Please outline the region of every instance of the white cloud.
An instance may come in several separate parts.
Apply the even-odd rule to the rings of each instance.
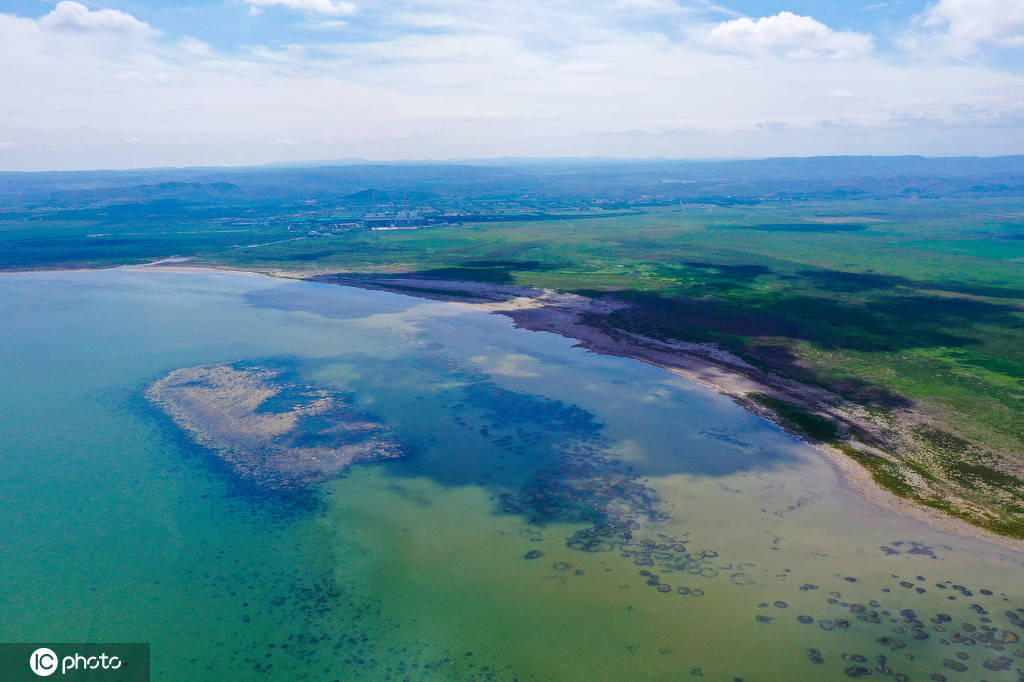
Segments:
[[[1024,0],[940,0],[928,6],[926,10],[915,18],[916,24],[924,35],[911,36],[908,42],[912,48],[929,47],[934,43],[943,51],[955,56],[963,57],[974,53],[985,43],[1001,46],[1016,47],[1024,46]]]
[[[245,0],[255,9],[266,6],[280,6],[295,10],[316,14],[332,16],[345,16],[355,14],[358,10],[357,5],[346,0]]]
[[[917,60],[899,63],[866,52],[862,35],[855,50],[835,37],[843,35],[813,20],[802,40],[749,19],[761,47],[749,51],[707,44],[721,14],[705,8],[666,15],[669,5],[657,0],[523,0],[483,3],[472,0],[400,0],[390,3],[362,1],[357,32],[321,32],[300,45],[274,40],[274,34],[247,35],[246,45],[209,47],[195,38],[106,30],[66,30],[45,20],[0,13],[0,91],[6,95],[0,114],[2,140],[16,144],[0,154],[0,167],[15,169],[237,164],[332,158],[457,158],[499,156],[743,156],[854,153],[1024,153],[1024,76],[978,63]],[[296,25],[333,18],[309,14],[292,17]],[[848,58],[791,59],[801,52]]]
[[[324,20],[310,21],[303,24],[304,27],[314,30],[333,30],[345,28],[349,27],[349,22],[339,19],[333,20]]]
[[[178,46],[183,50],[192,54],[202,56],[209,56],[212,52],[210,45],[202,41],[192,37],[187,36],[178,41]]]
[[[864,56],[873,50],[873,39],[869,36],[849,31],[835,31],[824,24],[812,18],[783,11],[776,15],[755,20],[745,17],[721,23],[713,27],[707,35],[709,45],[726,50],[744,53],[778,52],[790,57],[818,57],[822,56],[846,59],[852,59]]]
[[[666,15],[678,14],[686,11],[679,3],[674,0],[612,0],[611,5],[614,9]]]
[[[117,10],[103,9],[92,11],[82,4],[68,0],[63,0],[57,4],[53,10],[39,20],[40,26],[50,29],[85,32],[113,32],[141,36],[151,36],[159,33],[147,24],[126,13]]]

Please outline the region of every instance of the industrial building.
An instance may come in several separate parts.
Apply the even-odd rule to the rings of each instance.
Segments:
[[[422,216],[417,212],[409,210],[401,210],[393,213],[384,213],[373,211],[366,213],[363,217],[363,227],[370,229],[413,229],[430,224],[430,221]]]

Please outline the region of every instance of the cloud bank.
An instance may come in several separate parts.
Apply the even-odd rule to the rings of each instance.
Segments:
[[[925,33],[924,40],[932,40],[939,44],[943,50],[953,55],[962,57],[975,54],[985,43],[1005,47],[1024,47],[1024,0],[941,0],[928,6],[926,10],[916,18],[916,23]]]
[[[784,11],[762,17],[736,17],[710,2],[679,3],[663,0],[560,0],[477,3],[469,0],[404,0],[392,3],[363,2],[356,9],[335,0],[277,0],[284,17],[295,14],[287,40],[253,32],[253,40],[228,44],[205,32],[198,18],[187,35],[125,13],[64,1],[36,18],[0,13],[0,89],[7,94],[0,109],[0,168],[21,169],[230,164],[337,158],[469,158],[511,156],[737,157],[859,153],[989,154],[1024,153],[1024,76],[980,58],[991,49],[1011,49],[1019,42],[1013,11],[956,15],[964,0],[940,0],[906,28],[924,40],[953,41],[958,57],[928,48],[909,54],[883,50],[876,37]],[[226,6],[240,24],[263,21],[240,4]],[[315,32],[305,26],[338,21],[341,15],[346,25]],[[1001,24],[981,21],[981,17],[1002,17]]]
[[[117,10],[107,9],[92,11],[80,3],[68,0],[63,0],[56,5],[53,10],[41,18],[38,23],[42,27],[48,29],[85,32],[112,32],[140,36],[152,36],[159,33],[144,22],[140,21],[131,15]]]
[[[784,11],[776,15],[755,20],[745,17],[721,23],[712,28],[708,36],[708,44],[732,51],[750,53],[778,52],[788,57],[806,58],[823,57],[854,59],[866,55],[874,49],[872,37],[849,31],[834,31],[824,24],[808,16],[800,16]]]

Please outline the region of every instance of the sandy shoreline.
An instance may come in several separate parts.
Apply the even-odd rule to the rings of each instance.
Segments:
[[[835,421],[848,433],[867,434],[883,443],[892,438],[892,424],[880,424],[878,417],[824,389],[802,384],[760,369],[711,344],[661,341],[632,333],[601,323],[602,317],[626,304],[522,286],[421,278],[397,275],[352,275],[300,270],[254,270],[166,261],[122,268],[168,272],[216,272],[257,275],[385,291],[452,303],[469,309],[509,316],[519,328],[553,333],[576,340],[579,346],[596,353],[629,358],[655,366],[701,384],[727,396],[746,409],[785,428],[785,424],[773,412],[746,396],[750,393],[761,393],[790,402]],[[1024,541],[1002,536],[887,491],[875,482],[870,472],[840,450],[827,444],[810,442],[832,463],[846,487],[869,502],[912,515],[942,530],[963,536],[982,539],[1019,551],[1024,550]],[[856,445],[870,450],[873,446],[854,438]]]

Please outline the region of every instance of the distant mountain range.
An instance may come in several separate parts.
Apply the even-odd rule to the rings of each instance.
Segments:
[[[1024,156],[927,158],[915,156],[882,157],[842,156],[745,160],[502,159],[467,162],[416,162],[286,165],[57,172],[0,172],[0,205],[10,208],[35,204],[70,207],[129,202],[176,201],[198,205],[240,202],[343,199],[362,204],[372,203],[374,191],[393,202],[406,195],[416,198],[443,195],[451,198],[527,194],[594,199],[636,200],[647,196],[672,201],[695,201],[703,199],[782,200],[824,198],[1002,196],[1024,194]]]

